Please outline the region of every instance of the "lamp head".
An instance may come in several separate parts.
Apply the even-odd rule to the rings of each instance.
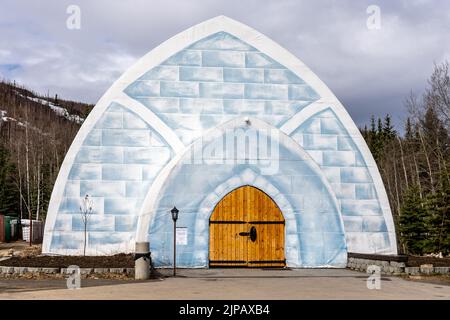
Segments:
[[[173,221],[176,221],[178,219],[178,215],[179,211],[175,206],[171,211]]]

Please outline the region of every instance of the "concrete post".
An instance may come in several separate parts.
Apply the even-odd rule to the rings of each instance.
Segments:
[[[150,275],[150,261],[149,242],[137,242],[135,248],[135,280],[145,280],[149,279]]]

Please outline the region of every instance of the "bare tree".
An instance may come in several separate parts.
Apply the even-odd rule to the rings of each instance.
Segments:
[[[83,256],[87,255],[86,254],[87,233],[87,228],[89,220],[90,217],[93,211],[93,203],[92,199],[90,199],[89,195],[85,195],[85,196],[82,200],[80,206],[80,211],[82,220],[84,227],[84,241]]]
[[[435,107],[439,113],[442,120],[447,127],[447,129],[450,129],[450,78],[449,63],[450,62],[446,61],[441,64],[435,64],[434,68],[434,72],[428,81],[429,87],[426,92],[425,97],[426,103]]]

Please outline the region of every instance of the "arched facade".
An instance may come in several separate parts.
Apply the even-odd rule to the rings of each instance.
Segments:
[[[347,252],[393,254],[397,252],[394,226],[385,190],[376,165],[359,131],[341,104],[331,92],[301,61],[259,32],[224,16],[220,16],[195,26],[171,38],[147,54],[119,78],[100,100],[82,126],[64,160],[51,197],[44,234],[43,253],[81,254],[84,235],[78,210],[80,199],[89,193],[94,202],[94,213],[88,226],[87,254],[94,255],[133,251],[135,241],[150,241],[152,255],[157,266],[171,265],[171,222],[168,211],[175,205],[180,209],[180,223],[188,229],[188,244],[179,248],[179,257],[182,267],[207,267],[208,239],[208,220],[216,202],[233,189],[246,184],[258,187],[274,199],[286,218],[286,265],[294,267],[345,266]],[[267,145],[276,146],[271,153],[258,147],[254,158],[236,145],[235,152],[216,155],[229,133],[244,136],[254,134]]]

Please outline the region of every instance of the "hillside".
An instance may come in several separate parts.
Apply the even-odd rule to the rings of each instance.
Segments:
[[[51,98],[40,95],[26,88],[17,86],[13,83],[0,82],[0,213],[28,217],[31,213],[34,218],[44,218],[53,185],[66,152],[84,119],[88,114],[93,106],[78,102],[61,99],[57,96]]]

